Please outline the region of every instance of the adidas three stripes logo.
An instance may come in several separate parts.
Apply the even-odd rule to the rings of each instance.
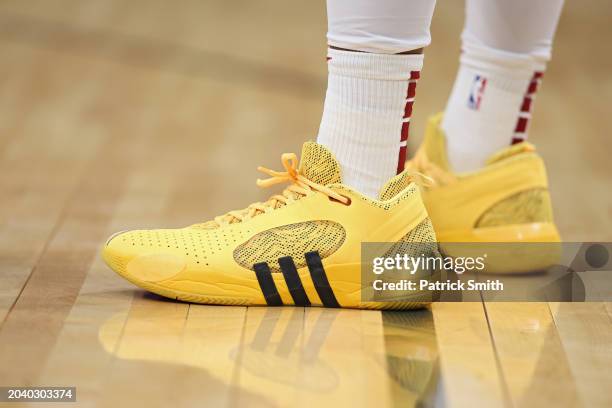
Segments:
[[[305,259],[313,282],[318,295],[325,307],[337,308],[340,307],[327,278],[321,259],[317,251],[305,253]],[[305,291],[293,260],[289,255],[278,259],[278,262],[289,291],[296,306],[310,306],[311,303]],[[283,302],[279,294],[273,279],[271,271],[266,262],[258,263],[253,266],[259,284],[268,306],[282,306]]]

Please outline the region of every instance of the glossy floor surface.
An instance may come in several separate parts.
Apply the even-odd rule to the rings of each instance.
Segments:
[[[439,303],[427,310],[397,313],[369,311],[286,308],[214,307],[176,303],[145,293],[114,275],[99,258],[99,248],[109,234],[122,229],[188,225],[265,198],[270,193],[256,188],[256,165],[276,166],[281,152],[298,151],[302,141],[316,136],[326,82],[324,2],[235,1],[89,0],[1,1],[0,7],[0,386],[54,385],[77,386],[77,406],[424,406],[481,407],[570,406],[603,407],[612,406],[612,303]],[[610,57],[604,45],[612,40],[609,2],[590,0],[586,2],[569,2],[562,18],[553,59],[536,104],[530,135],[547,160],[557,220],[565,240],[612,240],[612,192],[610,188],[612,139]],[[433,39],[418,90],[410,145],[420,141],[426,116],[443,108],[456,71],[462,16],[462,2],[440,1],[433,25]]]

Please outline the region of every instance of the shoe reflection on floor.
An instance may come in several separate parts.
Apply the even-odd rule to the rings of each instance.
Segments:
[[[254,401],[253,396],[262,392],[275,403],[289,403],[293,398],[304,397],[310,400],[333,401],[364,399],[361,395],[374,395],[386,405],[415,404],[432,397],[437,381],[437,355],[435,335],[431,311],[385,312],[312,308],[240,308],[193,305],[164,301],[148,295],[135,298],[130,312],[113,316],[99,330],[99,340],[106,352],[116,357],[117,368],[112,375],[124,378],[126,372],[136,373],[139,365],[152,375],[163,366],[166,372],[175,372],[200,378],[208,401],[222,401],[231,390],[240,403]],[[268,399],[261,397],[258,405],[266,405]],[[119,381],[108,381],[118,387]]]

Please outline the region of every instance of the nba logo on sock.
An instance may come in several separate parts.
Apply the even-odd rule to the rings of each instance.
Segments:
[[[474,110],[478,110],[480,106],[483,95],[486,87],[487,79],[479,75],[476,75],[472,84],[468,100],[468,107]]]

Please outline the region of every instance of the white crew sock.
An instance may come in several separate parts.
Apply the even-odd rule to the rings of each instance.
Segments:
[[[498,150],[525,139],[534,97],[546,64],[550,60],[554,35],[564,0],[515,0],[509,1],[467,0],[465,26],[462,35],[462,53],[458,75],[446,108],[441,128],[446,132],[449,163],[455,172],[471,171],[484,165],[488,157]]]
[[[328,49],[328,66],[329,72],[327,93],[317,142],[326,146],[334,153],[341,167],[343,182],[365,195],[377,199],[381,188],[390,178],[403,170],[406,153],[406,144],[416,85],[423,62],[423,55],[412,54],[402,55],[376,54]]]
[[[523,58],[509,57],[505,58],[497,53],[495,56],[480,50],[476,52],[464,52],[454,86],[445,111],[442,127],[446,135],[449,164],[455,172],[466,172],[482,167],[491,154],[511,144],[525,140],[532,102],[544,69],[544,63],[534,61],[527,56]]]

